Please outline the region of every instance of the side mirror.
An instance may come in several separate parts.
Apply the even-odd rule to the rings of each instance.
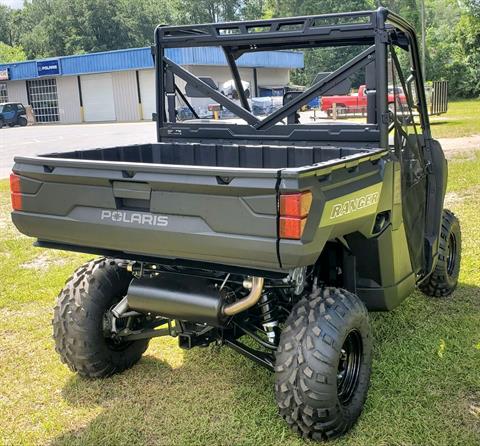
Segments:
[[[413,92],[412,85],[415,80],[415,77],[411,73],[406,80],[407,94],[408,92],[407,97],[408,104],[411,109],[416,108],[416,107],[413,101]]]

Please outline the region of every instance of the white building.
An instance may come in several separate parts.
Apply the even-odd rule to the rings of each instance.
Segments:
[[[82,122],[151,120],[155,109],[155,70],[150,47],[72,56],[66,56],[44,60],[37,60],[0,65],[0,102],[11,101],[31,105],[39,123],[78,123]],[[303,53],[294,51],[268,51],[246,54],[239,59],[238,64],[242,80],[250,83],[252,96],[268,96],[272,88],[285,86],[289,83],[290,69],[303,68]],[[194,75],[211,77],[218,86],[232,78],[221,48],[203,48],[176,48],[167,50],[167,56],[184,67]],[[185,83],[179,79],[178,86],[184,91]]]

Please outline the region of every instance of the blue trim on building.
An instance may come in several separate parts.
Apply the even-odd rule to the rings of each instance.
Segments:
[[[60,72],[62,76],[73,75],[154,68],[150,47],[146,47],[80,55],[66,56],[55,58],[44,59],[40,61],[58,61],[60,66]],[[238,61],[238,67],[265,68],[283,68],[287,69],[304,68],[304,56],[302,52],[288,51],[267,51],[263,52],[243,54]],[[212,47],[196,47],[194,48],[172,48],[166,50],[166,55],[180,65],[209,65],[226,66],[226,61],[223,52],[220,48]],[[10,80],[34,79],[39,77],[37,65],[37,60],[6,64],[0,64],[0,69],[10,68]]]

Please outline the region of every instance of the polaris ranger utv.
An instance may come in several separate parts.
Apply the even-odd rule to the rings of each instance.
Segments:
[[[392,310],[417,287],[428,296],[447,296],[456,289],[460,265],[461,237],[458,219],[443,206],[448,170],[440,144],[431,138],[416,37],[412,26],[384,8],[374,11],[216,24],[157,27],[153,50],[156,68],[158,143],[48,154],[36,157],[16,157],[11,180],[13,222],[22,233],[37,239],[36,246],[102,255],[76,270],[57,299],[53,322],[56,349],[64,363],[84,377],[98,378],[121,372],[139,361],[152,337],[177,336],[181,349],[216,344],[228,346],[274,372],[276,400],[282,417],[299,435],[324,441],[347,432],[359,417],[367,395],[372,361],[372,338],[367,311]],[[330,51],[349,46],[358,50],[352,57],[303,91],[286,93],[283,106],[264,118],[254,115],[243,87],[238,64],[249,53],[283,50]],[[315,97],[338,94],[347,79],[366,86],[367,104],[364,123],[328,120],[305,123],[300,109]],[[177,47],[197,51],[196,47],[216,47],[230,68],[239,98],[232,100],[173,60]],[[236,119],[200,119],[185,90],[186,85],[235,115]],[[400,110],[388,103],[388,90],[404,94],[408,105]],[[177,109],[187,106],[193,119],[179,121]]]

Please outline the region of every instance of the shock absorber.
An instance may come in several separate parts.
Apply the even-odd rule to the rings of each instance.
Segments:
[[[266,333],[268,338],[269,342],[276,345],[277,343],[278,324],[277,309],[275,303],[275,296],[274,292],[270,291],[262,294],[258,303],[258,306],[260,310],[262,326]]]

